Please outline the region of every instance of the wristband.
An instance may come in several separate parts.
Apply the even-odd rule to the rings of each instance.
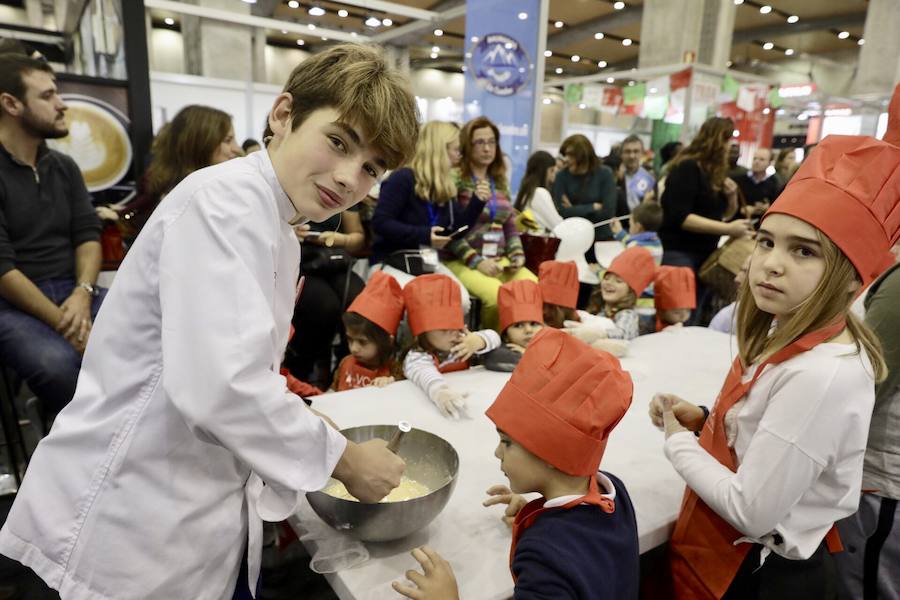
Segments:
[[[706,406],[702,405],[697,406],[702,410],[704,414],[703,421],[704,424],[710,413],[709,409]],[[695,430],[694,435],[699,438],[701,433],[700,431],[696,431]],[[701,432],[702,430],[702,425],[701,427]]]

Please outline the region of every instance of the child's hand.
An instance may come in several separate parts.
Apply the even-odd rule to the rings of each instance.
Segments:
[[[672,394],[655,394],[649,405],[649,414],[652,422],[658,429],[666,431],[667,436],[679,430],[701,431],[706,419],[703,409]],[[670,413],[673,423],[666,422],[665,412]]]
[[[565,320],[563,331],[586,343],[590,344],[600,339],[604,339],[608,336],[605,329],[601,324],[595,323],[585,323],[578,321],[573,321]]]
[[[613,220],[609,225],[611,231],[614,235],[618,235],[623,229],[620,220]]]
[[[411,554],[422,567],[424,575],[414,570],[408,570],[404,576],[417,587],[406,586],[398,582],[392,582],[393,589],[400,594],[414,600],[459,600],[457,583],[452,569],[449,563],[427,545],[413,550]]]
[[[483,506],[487,507],[498,504],[507,504],[502,520],[510,527],[512,527],[514,520],[521,509],[527,504],[527,500],[522,496],[518,494],[514,494],[507,486],[501,485],[495,485],[487,490],[487,494],[491,497],[483,501]]]
[[[372,386],[377,387],[384,387],[391,384],[391,383],[395,382],[395,378],[391,376],[384,376],[382,377],[377,377],[372,380]]]
[[[617,339],[598,339],[590,343],[590,346],[596,349],[604,351],[609,353],[616,357],[623,357],[627,355],[629,345],[628,341]]]
[[[486,347],[486,342],[481,336],[476,333],[467,331],[459,343],[451,348],[451,353],[457,361],[461,362],[469,359],[475,353],[482,350]]]
[[[508,343],[507,342],[506,347],[518,353],[523,354],[525,353],[526,349],[526,348],[518,344],[512,343]]]
[[[459,410],[466,408],[466,403],[465,398],[468,394],[458,392],[444,385],[436,391],[431,399],[444,417],[455,419],[459,419]]]

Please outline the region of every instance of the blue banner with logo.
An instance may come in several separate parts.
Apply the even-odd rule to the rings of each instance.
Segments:
[[[527,160],[539,138],[539,107],[542,96],[547,10],[547,0],[480,0],[467,3],[466,22],[466,67],[464,117],[467,121],[478,116],[486,116],[496,124],[500,131],[500,150],[508,157],[507,166],[511,166],[509,183],[514,195],[524,174]]]

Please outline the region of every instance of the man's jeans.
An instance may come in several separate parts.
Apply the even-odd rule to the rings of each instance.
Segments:
[[[48,415],[56,415],[73,397],[81,364],[81,356],[64,338],[51,327],[38,319],[14,307],[0,298],[0,363],[14,371],[42,401],[44,409]],[[75,285],[73,279],[48,279],[35,284],[55,304],[60,305],[73,292]],[[106,289],[100,288],[100,294],[92,300],[91,315],[94,320],[106,293]]]

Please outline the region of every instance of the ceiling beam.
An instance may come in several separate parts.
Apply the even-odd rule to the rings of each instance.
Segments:
[[[866,16],[865,12],[825,17],[817,19],[801,20],[794,24],[783,23],[734,31],[732,44],[737,44],[751,42],[755,40],[770,40],[783,36],[825,30],[835,28],[844,28],[858,26],[864,26]]]
[[[592,38],[595,33],[608,31],[631,25],[640,22],[643,10],[641,6],[630,6],[623,9],[573,26],[553,35],[549,36],[547,44],[549,49],[556,50],[581,41],[587,38]]]
[[[251,11],[251,15],[259,17],[268,18],[274,17],[275,11],[280,4],[280,0],[257,0],[257,2],[251,5],[250,9]]]
[[[455,0],[446,0],[435,6],[433,12],[435,16],[427,20],[414,21],[406,24],[383,32],[372,37],[373,41],[379,43],[388,43],[401,46],[417,41],[422,31],[437,27],[447,22],[465,15],[466,7],[465,1]]]
[[[431,20],[437,17],[437,13],[431,10],[426,10],[413,7],[406,5],[380,0],[338,0],[343,4],[355,6],[370,10],[379,11],[389,13],[420,20]]]

